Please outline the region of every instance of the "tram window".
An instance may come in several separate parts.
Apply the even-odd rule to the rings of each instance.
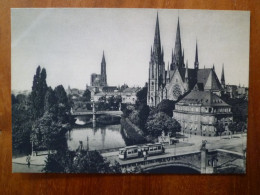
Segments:
[[[158,150],[161,150],[161,146],[158,146]]]
[[[129,154],[130,154],[133,152],[131,151],[126,152]]]
[[[155,147],[152,149],[157,150],[157,147]]]
[[[137,149],[134,149],[133,153],[137,153]]]
[[[149,148],[150,151],[153,151],[153,148]]]

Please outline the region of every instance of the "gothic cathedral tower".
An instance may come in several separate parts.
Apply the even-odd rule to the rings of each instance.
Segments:
[[[165,74],[164,51],[161,45],[160,34],[159,23],[158,14],[157,12],[157,16],[155,30],[154,43],[152,48],[151,49],[151,53],[149,67],[149,75],[147,100],[147,104],[150,106],[155,106],[162,100],[163,96],[163,89],[165,85],[165,79],[166,81]]]
[[[177,26],[176,37],[175,43],[174,52],[172,52],[172,60],[170,69],[173,70],[178,67],[183,67],[183,68],[185,67],[184,62],[184,50],[182,53],[181,37],[180,32],[180,28],[179,19],[178,17],[178,22]]]
[[[107,86],[107,82],[106,67],[106,63],[104,54],[104,50],[103,52],[103,55],[101,65],[101,86]]]

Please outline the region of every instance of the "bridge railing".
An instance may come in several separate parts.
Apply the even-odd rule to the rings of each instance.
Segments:
[[[192,168],[198,170],[196,171],[200,171],[200,167],[195,164],[191,162],[184,162],[179,160],[184,157],[186,158],[187,157],[187,153],[186,155],[182,155],[170,156],[155,158],[153,159],[141,160],[134,162],[132,162],[121,164],[121,168],[122,168],[124,172],[131,171],[135,169],[136,167],[140,167],[142,170],[146,170],[158,167],[168,166],[169,164],[176,165],[184,166]],[[188,155],[189,156],[200,155],[200,152],[196,152]],[[200,165],[200,162],[199,163]]]

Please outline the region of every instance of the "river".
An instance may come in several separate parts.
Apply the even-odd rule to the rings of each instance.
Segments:
[[[117,124],[115,125],[109,125],[92,127],[91,126],[79,127],[74,127],[71,132],[67,134],[67,140],[68,146],[70,150],[76,150],[79,146],[79,142],[82,141],[84,149],[87,149],[87,144],[89,148],[89,150],[99,150],[117,148],[126,146],[126,144],[121,133],[121,124]]]

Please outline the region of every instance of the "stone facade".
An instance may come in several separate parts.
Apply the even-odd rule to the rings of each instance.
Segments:
[[[231,110],[231,106],[224,102],[219,96],[215,94],[211,91],[201,91],[193,90],[186,96],[182,99],[175,105],[175,109],[173,112],[173,117],[180,123],[182,128],[182,132],[189,134],[205,136],[216,136],[216,129],[215,125],[218,123],[222,123],[225,127],[226,131],[228,131],[228,126],[233,120],[233,116]],[[228,134],[230,132],[224,132],[224,134]]]

